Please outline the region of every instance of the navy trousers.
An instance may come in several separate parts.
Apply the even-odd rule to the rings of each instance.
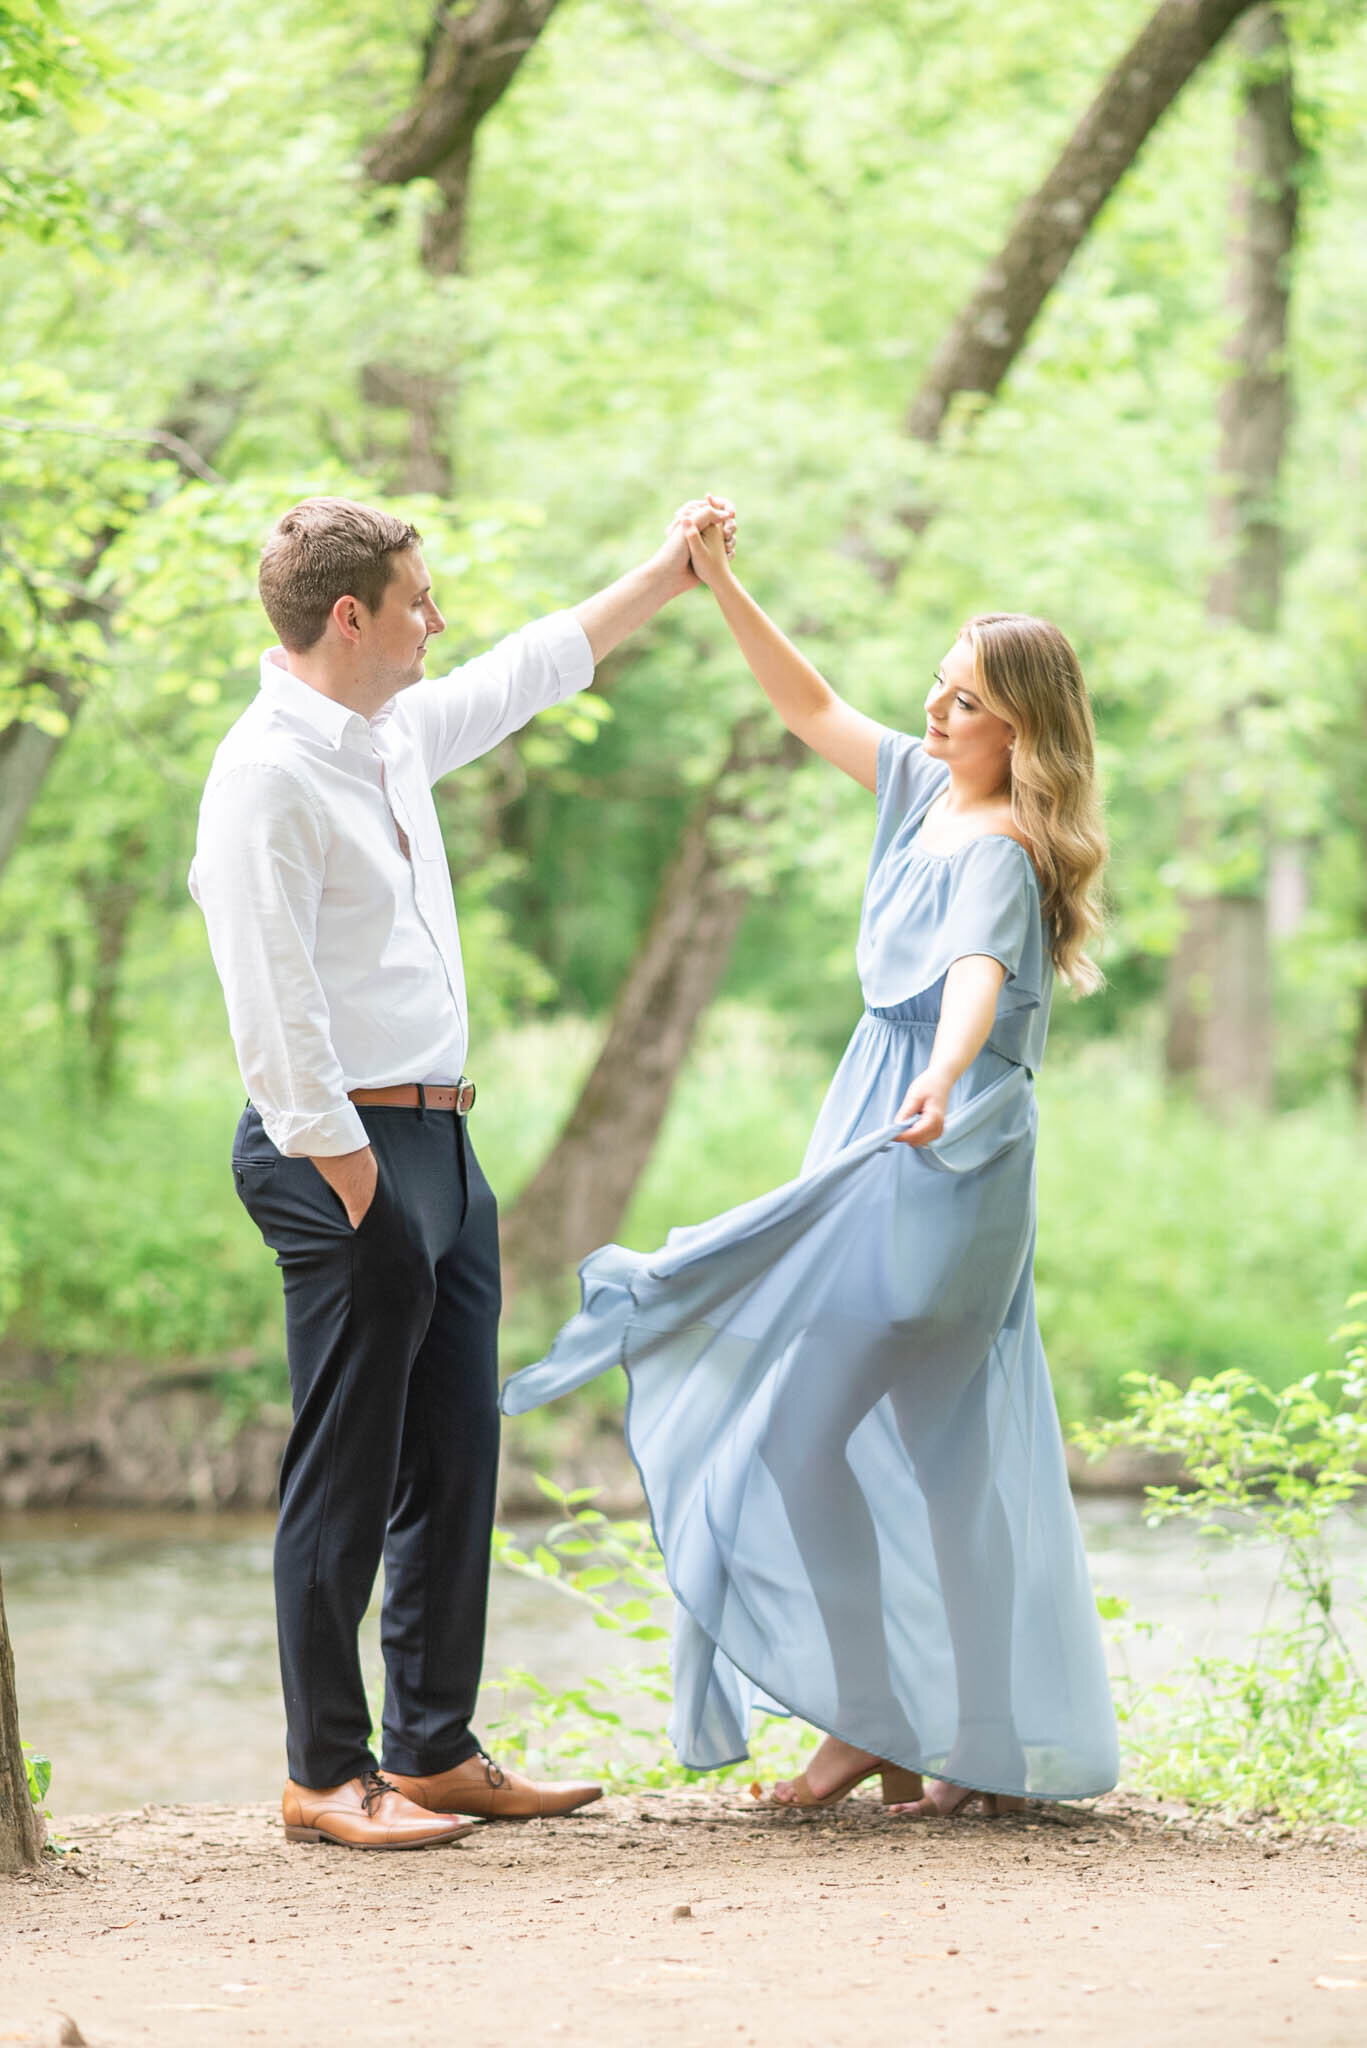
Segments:
[[[374,1202],[354,1232],[341,1202],[309,1160],[279,1154],[250,1105],[238,1125],[232,1160],[237,1191],[282,1270],[293,1421],[282,1463],[274,1581],[291,1778],[306,1787],[329,1788],[373,1767],[372,1718],[362,1681],[357,1636],[382,1561],[385,1579],[381,1632],[386,1679],[383,1725],[383,1764],[395,1772],[424,1776],[452,1767],[478,1751],[471,1725],[482,1662],[498,1449],[497,1328],[500,1292],[496,1204],[455,1112],[366,1106],[360,1112],[379,1167]]]

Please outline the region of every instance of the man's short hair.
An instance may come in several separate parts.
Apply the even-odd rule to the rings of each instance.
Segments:
[[[259,564],[258,587],[262,604],[283,647],[291,653],[306,653],[322,636],[333,607],[342,596],[355,596],[373,613],[378,610],[393,573],[393,556],[421,542],[417,529],[392,515],[340,498],[320,497],[300,501],[282,516],[267,539]]]

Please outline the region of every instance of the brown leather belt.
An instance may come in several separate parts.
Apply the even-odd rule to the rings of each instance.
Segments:
[[[398,1084],[375,1088],[360,1088],[349,1091],[349,1099],[358,1105],[387,1106],[455,1112],[463,1117],[468,1114],[476,1099],[475,1084],[463,1076],[457,1085]]]

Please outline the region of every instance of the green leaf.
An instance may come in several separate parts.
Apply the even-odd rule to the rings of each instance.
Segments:
[[[40,1806],[48,1793],[52,1776],[52,1766],[49,1757],[35,1751],[30,1744],[23,1742],[21,1746],[24,1756],[29,1793],[34,1805]]]
[[[575,1572],[572,1576],[571,1582],[577,1590],[588,1592],[617,1582],[619,1575],[617,1571],[607,1566],[594,1566]]]

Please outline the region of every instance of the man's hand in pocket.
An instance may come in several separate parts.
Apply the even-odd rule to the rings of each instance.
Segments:
[[[358,1228],[368,1212],[375,1195],[378,1177],[377,1163],[372,1148],[368,1144],[358,1150],[340,1155],[312,1156],[312,1163],[342,1202],[353,1230]]]

